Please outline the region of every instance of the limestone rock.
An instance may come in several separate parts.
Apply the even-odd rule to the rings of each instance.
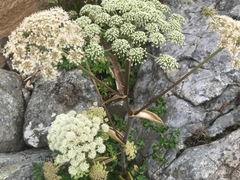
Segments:
[[[24,112],[24,102],[22,92],[22,85],[21,81],[20,76],[13,72],[8,71],[1,69],[0,70],[0,75],[1,79],[0,84],[0,136],[0,152],[10,152],[19,151],[23,149],[24,143],[22,134],[23,124],[24,118],[23,120]]]
[[[240,176],[240,164],[239,166],[240,158],[240,130],[237,130],[220,140],[209,144],[187,149],[182,153],[180,157],[175,159],[164,171],[162,174],[158,171],[154,172],[153,179],[170,180],[183,180],[181,179],[188,180],[196,179],[209,180],[219,180],[217,179],[226,180],[238,179]]]
[[[24,138],[25,142],[31,146],[36,147],[47,147],[47,140],[46,138],[48,130],[52,122],[58,114],[62,113],[66,113],[71,110],[75,110],[76,112],[80,112],[84,110],[93,105],[93,102],[98,102],[98,98],[93,85],[89,78],[85,78],[80,70],[72,70],[74,71],[63,72],[57,80],[52,82],[46,82],[42,79],[39,79],[36,84],[30,99],[28,103],[27,108],[25,113],[24,134]]]
[[[1,1],[0,6],[0,39],[4,37],[9,35],[11,31],[13,31],[25,17],[39,10],[45,9],[47,6],[47,1],[45,0],[33,0],[29,1],[23,0],[3,0],[5,1]]]
[[[3,180],[28,180],[33,179],[33,174],[32,163],[38,163],[43,162],[52,161],[51,151],[44,149],[30,149],[28,150],[27,150],[15,153],[0,153],[0,179]]]
[[[229,178],[235,179],[240,177],[239,169],[240,165],[239,157],[232,159],[236,163],[233,168],[225,163],[227,149],[234,148],[228,152],[234,154],[239,154],[240,147],[238,139],[240,138],[239,130],[226,137],[225,131],[232,126],[239,127],[239,113],[240,71],[231,68],[232,59],[227,49],[224,49],[196,72],[182,82],[163,97],[167,105],[167,113],[163,120],[173,130],[178,128],[181,132],[180,137],[180,142],[177,148],[171,150],[159,151],[167,160],[167,164],[160,164],[150,158],[147,162],[151,179],[183,180],[216,179],[223,179],[231,170],[235,175]],[[157,95],[168,87],[212,53],[218,49],[217,45],[219,39],[219,35],[213,32],[207,23],[207,18],[201,15],[203,7],[218,8],[222,14],[227,14],[236,19],[240,18],[236,12],[237,7],[240,3],[238,0],[228,1],[217,1],[213,0],[207,1],[194,1],[194,3],[181,5],[176,0],[169,3],[173,5],[172,11],[183,15],[186,19],[183,29],[186,39],[186,44],[181,48],[168,43],[166,47],[160,50],[151,48],[152,53],[157,56],[161,53],[168,53],[176,57],[179,63],[179,69],[171,72],[164,72],[151,58],[141,67],[135,88],[134,97],[134,106],[139,108],[152,98]],[[203,142],[207,145],[197,146],[193,148],[186,144],[186,140],[194,136],[201,128],[211,141],[209,142]],[[135,123],[135,127],[143,138],[145,135],[140,123]],[[213,157],[213,162],[207,159]],[[218,140],[217,136],[224,139]],[[156,135],[155,140],[159,140]],[[217,153],[223,153],[218,156]],[[197,141],[201,139],[194,139]],[[184,150],[184,153],[180,153]]]

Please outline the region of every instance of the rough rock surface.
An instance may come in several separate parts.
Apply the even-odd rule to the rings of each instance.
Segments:
[[[218,140],[239,127],[239,113],[240,71],[232,69],[231,64],[232,58],[227,50],[223,50],[210,61],[168,93],[164,97],[167,104],[167,113],[164,119],[165,124],[170,126],[171,130],[179,128],[181,132],[180,139],[180,143],[176,149],[170,150],[160,150],[168,162],[162,165],[151,159],[148,160],[149,174],[151,179],[186,180],[210,179],[215,180],[223,178],[228,172],[233,172],[229,179],[239,179],[240,175],[239,168],[240,164],[239,157],[234,154],[239,154],[240,145],[238,140],[240,136],[239,130],[221,140]],[[139,77],[135,87],[134,98],[134,107],[140,107],[150,99],[164,90],[212,53],[218,49],[217,44],[219,37],[216,33],[212,32],[207,22],[207,18],[203,16],[201,12],[204,7],[216,8],[222,14],[226,14],[236,19],[240,19],[236,10],[240,4],[239,0],[226,1],[222,0],[218,1],[213,0],[207,1],[193,1],[183,5],[182,1],[176,0],[170,2],[173,12],[181,14],[186,18],[186,22],[184,26],[183,31],[186,37],[186,43],[184,47],[180,48],[170,44],[160,51],[156,49],[152,49],[152,53],[158,56],[161,52],[166,52],[176,57],[180,65],[178,70],[170,72],[164,73],[156,63],[150,59],[142,66],[138,76]],[[224,161],[234,155],[236,165],[231,166]],[[146,136],[139,123],[135,123],[135,128],[142,131],[141,137]],[[228,149],[230,150],[227,155],[222,154],[214,156],[213,153],[219,153],[224,152]],[[196,132],[202,133],[203,139],[196,138]],[[204,138],[207,140],[201,143],[208,145],[197,146]],[[212,162],[206,160],[206,157],[212,157]],[[184,150],[184,153],[180,153]]]
[[[164,171],[164,172],[159,174],[155,172],[153,175],[152,179],[171,180],[175,179],[188,180],[198,179],[215,180],[235,180],[239,179],[240,175],[240,163],[239,165],[240,159],[240,129],[233,132],[229,135],[222,139],[208,144],[186,149],[183,153],[168,166]]]
[[[38,163],[43,162],[52,161],[51,151],[43,149],[30,149],[28,150],[23,151],[16,153],[0,153],[0,179],[3,180],[32,180],[33,178],[33,174],[32,163]]]
[[[9,35],[11,31],[13,31],[25,17],[39,10],[45,9],[47,5],[46,0],[33,0],[29,1],[25,0],[2,0],[0,4],[0,39],[4,37]]]
[[[80,112],[84,110],[93,105],[93,102],[98,102],[98,98],[93,85],[89,78],[85,78],[80,70],[72,70],[74,71],[63,72],[59,78],[55,81],[51,82],[46,82],[41,79],[37,81],[29,102],[25,113],[24,134],[24,138],[25,142],[31,146],[36,147],[47,147],[47,140],[46,138],[48,129],[53,121],[57,115],[61,113],[65,113],[71,110],[75,110],[76,112]]]
[[[21,81],[20,76],[13,72],[8,71],[1,69],[0,70],[0,75],[1,79],[0,84],[0,152],[12,152],[19,151],[23,149],[24,143],[22,133],[23,125],[24,105],[24,101],[22,93],[22,85]]]

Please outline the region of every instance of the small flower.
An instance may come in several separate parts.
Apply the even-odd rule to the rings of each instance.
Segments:
[[[100,13],[96,15],[95,18],[95,23],[99,25],[99,26],[103,26],[107,24],[108,24],[109,18],[110,20],[110,15],[106,13]]]
[[[146,32],[141,31],[137,31],[135,32],[134,32],[131,36],[133,43],[133,44],[138,46],[145,45],[145,44],[147,41],[147,37],[145,33]]]
[[[96,157],[96,151],[90,151],[88,154],[88,158],[93,159]]]
[[[109,22],[109,26],[112,27],[120,26],[123,22],[123,18],[121,16],[117,15],[114,15],[110,17]]]
[[[112,48],[113,52],[114,52],[119,56],[126,56],[127,53],[130,48],[130,45],[128,41],[124,39],[116,39],[112,44]]]
[[[139,47],[135,48],[132,48],[129,50],[128,57],[129,60],[134,62],[141,63],[143,59],[143,58],[145,55],[145,50],[143,48]]]
[[[130,36],[135,30],[136,28],[133,24],[129,23],[125,23],[121,25],[123,26],[120,27],[120,31],[122,35]]]
[[[109,130],[109,126],[108,125],[104,123],[104,124],[101,125],[101,128],[103,132],[108,132]]]
[[[54,166],[55,165],[50,162],[45,162],[43,165],[43,170],[44,176],[46,180],[60,180],[62,179],[60,175],[59,177],[57,174],[58,172],[58,168]]]
[[[135,147],[134,142],[129,142],[128,140],[125,146],[126,150],[127,161],[128,160],[129,161],[135,159],[136,155],[137,150],[136,152],[136,145]]]
[[[162,47],[166,42],[166,40],[164,36],[160,33],[151,33],[149,36],[149,42],[151,42],[154,46],[158,47]]]
[[[119,37],[119,29],[115,27],[113,27],[109,29],[105,32],[104,36],[107,41],[113,41]]]
[[[85,49],[85,57],[91,59],[89,60],[94,60],[99,59],[104,56],[104,51],[103,49],[99,44],[95,43],[90,43]]]
[[[146,23],[145,29],[150,33],[155,33],[159,32],[159,28],[157,23],[148,23],[147,25]]]
[[[184,44],[185,38],[183,34],[181,32],[177,31],[174,30],[174,31],[169,32],[167,35],[168,38],[173,42],[181,46],[185,45]]]
[[[92,21],[91,20],[89,17],[85,16],[82,16],[80,17],[75,20],[78,25],[83,28],[86,26],[90,25]]]
[[[89,174],[90,179],[93,180],[107,180],[108,171],[106,171],[106,166],[104,164],[97,162],[91,167]]]
[[[102,153],[104,153],[106,150],[106,146],[103,144],[102,144],[98,146],[97,151],[97,152]]]
[[[173,58],[173,57],[166,54],[163,54],[165,55],[161,55],[158,59],[157,57],[156,62],[160,65],[163,70],[172,70],[177,68],[178,66],[178,64],[175,58]]]
[[[100,26],[96,24],[91,24],[84,27],[84,33],[85,31],[84,36],[87,37],[92,38],[93,37],[100,34],[101,32]]]

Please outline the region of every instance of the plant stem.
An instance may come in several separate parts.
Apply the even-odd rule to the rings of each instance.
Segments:
[[[119,95],[120,96],[124,96],[121,94],[117,91],[113,89],[106,84],[102,81],[95,77],[93,73],[88,71],[88,70],[83,67],[80,65],[77,66],[77,67],[82,70],[82,71],[88,75],[98,83],[105,87],[106,88],[113,93]]]
[[[218,49],[206,58],[204,60],[191,70],[169,87],[158,95],[150,100],[150,101],[141,108],[133,113],[135,115],[137,114],[148,107],[157,100],[164,95],[169,91],[175,87],[185,79],[193,73],[207,62],[210,60],[221,51],[225,48],[220,48]]]
[[[91,77],[92,80],[95,87],[97,93],[99,97],[101,104],[102,107],[104,108],[107,115],[107,117],[111,125],[111,126],[115,132],[118,138],[120,138],[119,133],[118,135],[118,130],[117,132],[114,124],[112,120],[112,118],[107,108],[100,92],[96,82],[94,78]],[[89,66],[88,61],[86,61],[86,64],[88,72],[92,73],[92,72]]]

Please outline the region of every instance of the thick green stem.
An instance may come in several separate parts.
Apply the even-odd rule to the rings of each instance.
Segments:
[[[220,48],[216,50],[216,51],[206,58],[194,68],[184,75],[184,76],[179,79],[173,84],[165,90],[155,97],[151,99],[148,103],[138,110],[133,113],[135,115],[142,111],[143,110],[147,108],[153,103],[168,92],[175,87],[185,79],[193,73],[207,62],[210,60],[221,51],[225,48]]]

